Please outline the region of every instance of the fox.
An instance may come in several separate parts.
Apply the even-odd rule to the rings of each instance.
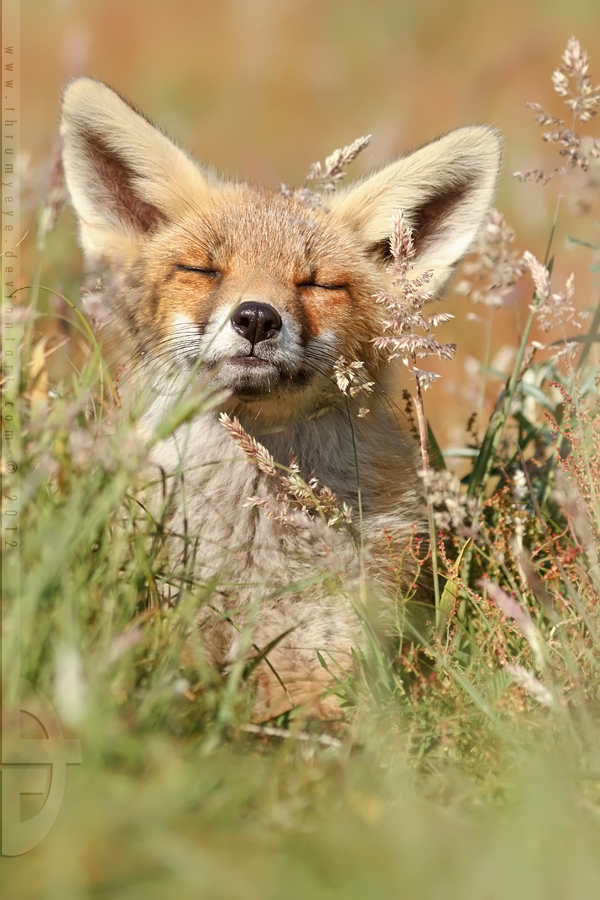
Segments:
[[[392,400],[399,375],[375,339],[385,331],[385,309],[375,299],[390,287],[392,219],[401,214],[412,238],[414,275],[427,277],[427,289],[441,297],[459,260],[469,251],[492,205],[501,159],[501,138],[493,127],[463,126],[328,194],[326,204],[303,202],[299,193],[225,177],[198,162],[124,98],[100,81],[80,76],[65,87],[60,128],[65,182],[75,216],[87,274],[96,284],[88,309],[115,337],[128,396],[146,398],[136,426],[150,447],[150,462],[169,484],[170,535],[194,546],[193,583],[212,586],[211,604],[199,602],[196,623],[208,661],[226,675],[238,661],[253,662],[253,721],[264,721],[299,708],[323,720],[341,716],[335,681],[355,668],[355,649],[365,645],[363,611],[366,593],[398,604],[398,579],[390,558],[403,558],[412,535],[429,533],[415,443]],[[214,401],[160,440],[152,439],[176,397],[201,385],[212,388]],[[282,479],[331,504],[353,527],[333,528],[321,509],[283,509]],[[356,400],[335,387],[340,360],[360,368],[370,389],[368,414],[356,415]]]

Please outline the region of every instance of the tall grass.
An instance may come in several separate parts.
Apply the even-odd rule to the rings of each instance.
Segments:
[[[191,627],[198,602],[209,602],[214,585],[188,586],[185,571],[175,587],[181,599],[175,608],[164,602],[165,586],[172,577],[164,526],[145,507],[138,490],[146,452],[136,436],[135,423],[119,415],[118,377],[108,371],[85,318],[74,311],[68,328],[71,347],[76,330],[87,349],[68,372],[65,352],[42,329],[43,286],[35,279],[21,305],[22,380],[4,385],[22,419],[22,556],[3,613],[3,654],[52,699],[67,731],[83,740],[83,766],[69,771],[69,786],[58,821],[45,841],[26,857],[1,860],[3,897],[116,897],[474,897],[596,897],[600,880],[600,730],[598,716],[600,673],[600,431],[597,354],[600,306],[581,324],[571,300],[571,285],[559,290],[551,285],[554,222],[545,262],[515,253],[509,228],[496,213],[465,271],[466,292],[488,298],[506,296],[527,267],[535,285],[530,317],[498,406],[480,437],[471,428],[471,470],[460,485],[429,436],[430,472],[426,483],[436,531],[441,593],[436,621],[404,634],[394,656],[370,632],[353,674],[335,681],[347,718],[332,730],[285,718],[265,728],[250,725],[251,698],[243,665],[226,681],[206,663],[200,638]],[[596,107],[574,102],[594,95],[572,41],[561,71],[578,82],[573,94],[554,76],[576,117]],[[577,142],[574,128],[557,141],[575,166],[598,166],[592,143]],[[207,392],[173,411],[161,433],[216,401]],[[531,343],[531,330],[539,319],[557,330],[548,350]],[[47,209],[41,215],[39,253],[46,253]]]

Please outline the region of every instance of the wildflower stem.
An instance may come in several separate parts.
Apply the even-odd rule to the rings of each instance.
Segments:
[[[427,502],[430,543],[434,588],[436,619],[436,629],[439,625],[441,613],[439,581],[437,561],[437,544],[433,506],[429,497]],[[424,473],[430,472],[429,460],[427,434],[427,424],[425,415],[423,398],[419,375],[415,375],[416,389],[415,404],[419,429],[422,466]],[[413,354],[413,364],[416,368],[416,356]]]
[[[528,318],[517,354],[511,375],[505,389],[502,404],[492,415],[478,454],[468,486],[467,494],[481,500],[494,462],[518,382],[527,345],[536,310],[532,308]]]
[[[354,429],[349,402],[346,399],[346,404],[352,441],[355,464],[357,491],[357,501],[359,517],[360,542],[361,556],[361,572],[364,562],[364,543],[363,520],[362,497],[359,466],[357,449],[356,445]]]
[[[600,334],[600,300],[597,306],[584,343],[581,352],[579,360],[577,364],[577,372],[581,372],[583,369],[594,343],[597,339],[598,334]]]
[[[485,402],[485,398],[490,362],[491,342],[494,313],[494,307],[491,307],[486,325],[485,338],[485,344],[483,358],[484,363],[483,374],[481,381],[479,400],[477,410],[477,414],[476,429],[479,430],[480,424],[483,420]]]
[[[524,330],[511,375],[506,385],[501,406],[492,415],[470,478],[467,494],[481,501],[490,473],[492,469],[517,386],[520,378],[522,366],[531,330],[540,300],[535,292],[533,301]],[[552,265],[548,263],[555,233],[562,196],[559,194],[544,259],[544,265],[550,270]]]
[[[429,472],[429,460],[427,440],[427,429],[422,392],[419,377],[417,374],[415,377],[416,385],[416,398],[415,403],[416,407],[420,438],[420,446],[423,469],[425,472]]]

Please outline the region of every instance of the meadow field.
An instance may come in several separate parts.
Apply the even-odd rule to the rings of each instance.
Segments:
[[[599,371],[600,61],[595,3],[509,3],[495,10],[468,0],[441,9],[438,4],[230,0],[222,5],[173,0],[167,14],[159,3],[65,1],[23,7],[21,168],[23,256],[19,289],[2,300],[19,309],[20,380],[3,382],[4,397],[14,404],[21,447],[18,485],[3,462],[4,507],[19,487],[19,555],[3,566],[2,643],[5,706],[17,703],[18,685],[5,676],[13,670],[43,691],[59,716],[65,736],[81,741],[81,764],[68,766],[64,799],[50,833],[30,852],[0,859],[1,897],[70,900],[93,898],[462,898],[595,899],[600,881],[600,461]],[[455,359],[426,361],[442,378],[424,394],[432,472],[428,491],[436,588],[432,604],[397,633],[393,651],[369,631],[350,676],[334,683],[344,716],[335,722],[311,721],[302,709],[262,724],[251,722],[252,686],[242,665],[227,679],[208,665],[192,625],[199,604],[210,604],[215,585],[181,581],[177,605],[165,606],[161,587],[174,575],[164,531],[139,499],[147,448],[137,439],[134,418],[119,415],[119,379],[80,304],[81,262],[52,144],[62,81],[81,71],[105,80],[139,105],[200,158],[229,173],[276,184],[301,185],[311,163],[368,131],[375,139],[349,171],[350,178],[454,126],[486,121],[505,133],[505,162],[496,207],[443,302],[456,318],[440,327],[440,338],[458,344]],[[43,797],[31,795],[23,815],[38,813]]]

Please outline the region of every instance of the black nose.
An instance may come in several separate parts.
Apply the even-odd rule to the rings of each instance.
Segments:
[[[236,331],[253,345],[273,337],[279,332],[282,326],[282,320],[277,311],[271,305],[249,301],[239,305],[233,314],[231,321],[232,325]]]

